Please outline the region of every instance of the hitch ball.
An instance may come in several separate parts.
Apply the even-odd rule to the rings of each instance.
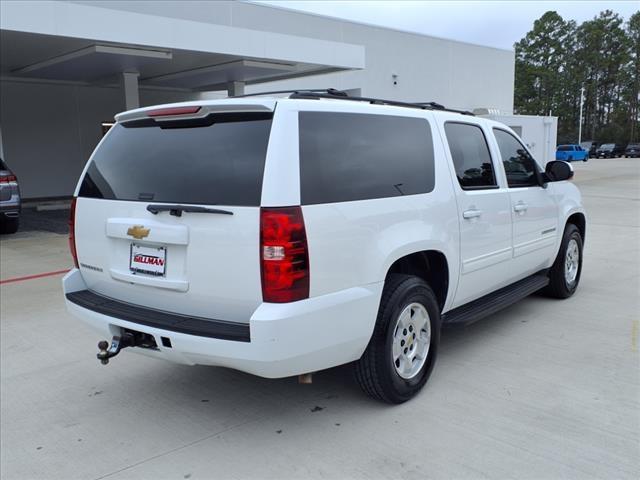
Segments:
[[[108,342],[104,340],[98,343],[98,347],[99,351],[97,355],[97,357],[101,362],[103,365],[107,365],[109,362],[109,358],[110,356],[108,351],[109,347],[109,342]]]
[[[122,349],[135,345],[134,337],[130,332],[126,332],[121,336],[114,336],[110,345],[107,341],[100,341],[98,344],[99,351],[96,356],[104,366],[109,363],[109,359],[119,354]]]

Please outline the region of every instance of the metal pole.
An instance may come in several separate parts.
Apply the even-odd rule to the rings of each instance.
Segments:
[[[584,93],[584,86],[581,86],[580,100],[579,119],[579,131],[578,144],[581,144],[582,132],[583,109]]]

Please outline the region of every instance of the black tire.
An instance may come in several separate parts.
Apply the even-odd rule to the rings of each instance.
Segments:
[[[569,162],[573,161],[573,157],[571,156],[569,156],[567,160]]]
[[[555,261],[548,274],[550,282],[548,286],[542,292],[551,297],[562,299],[568,298],[574,294],[579,284],[582,269],[583,249],[583,240],[579,230],[574,224],[570,223],[566,225],[561,245]],[[567,255],[567,251],[572,240],[576,241],[578,253],[577,272],[573,281],[568,282],[565,276],[565,264]]]
[[[440,337],[440,309],[435,295],[427,283],[418,277],[391,273],[386,280],[374,330],[369,343],[363,355],[354,365],[355,377],[363,391],[372,398],[393,404],[403,403],[411,398],[423,387],[430,375],[435,364]],[[396,370],[392,356],[394,335],[398,318],[401,312],[415,302],[425,308],[431,328],[431,336],[425,362],[412,378],[404,379]]]
[[[11,234],[16,233],[19,227],[19,217],[9,218],[4,217],[0,221],[0,233],[5,234]]]

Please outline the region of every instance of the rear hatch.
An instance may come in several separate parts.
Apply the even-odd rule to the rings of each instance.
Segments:
[[[164,109],[126,116],[115,124],[93,154],[78,188],[75,215],[75,239],[79,268],[89,289],[102,295],[133,304],[188,315],[246,323],[262,300],[259,255],[260,206],[263,174],[273,114],[265,105],[248,112],[246,105],[209,108],[204,107]]]

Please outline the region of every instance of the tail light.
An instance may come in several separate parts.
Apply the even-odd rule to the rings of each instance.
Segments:
[[[76,201],[76,197],[74,197],[71,202],[70,210],[69,223],[68,221],[69,229],[69,246],[70,252],[74,262],[75,267],[79,269],[76,246],[75,241],[75,223]]]
[[[309,297],[309,269],[308,248],[304,221],[301,208],[297,207],[267,208],[261,208],[260,229],[260,248],[263,302],[282,303],[297,301]]]
[[[6,183],[15,182],[17,181],[17,177],[15,175],[11,174],[3,176],[0,176],[0,183]]]

